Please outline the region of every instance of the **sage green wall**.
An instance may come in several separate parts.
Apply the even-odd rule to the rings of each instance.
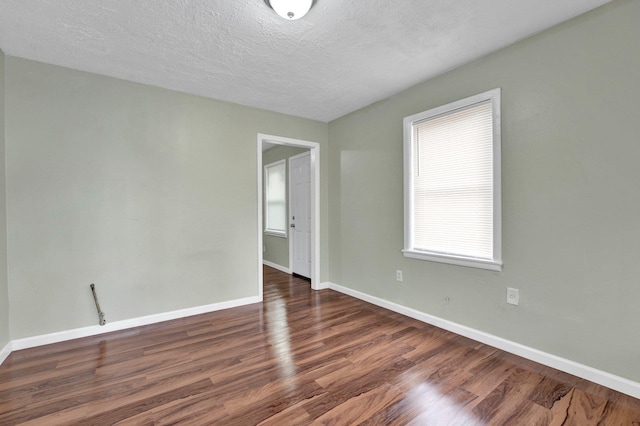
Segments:
[[[265,234],[263,238],[264,249],[263,256],[264,260],[277,264],[285,268],[289,268],[289,239]],[[303,153],[309,149],[280,145],[269,149],[263,153],[263,166],[279,160],[285,159]],[[289,194],[289,168],[287,161],[286,176],[286,193]],[[289,207],[287,203],[287,212]]]
[[[640,165],[640,125],[638,103],[640,96],[640,25],[640,1],[616,1],[557,27],[330,123],[330,281],[636,381],[640,381],[638,322],[640,315]],[[403,258],[403,231],[402,117],[501,86],[502,90],[503,220],[503,269],[501,273]],[[520,289],[520,306],[506,305],[506,287]],[[404,270],[404,283],[395,282],[395,269]]]
[[[9,323],[8,281],[7,276],[7,247],[6,220],[5,153],[5,123],[4,119],[5,115],[4,74],[4,67],[5,57],[4,53],[0,49],[0,351],[4,348],[10,340]]]
[[[116,321],[258,295],[257,132],[318,142],[326,155],[327,124],[138,84],[7,56],[6,61],[6,129],[9,290],[11,339],[16,339],[97,324],[97,316],[88,284],[95,283],[107,321]],[[326,206],[322,207],[322,258],[326,259]],[[323,180],[321,198],[326,201],[327,182]],[[328,276],[324,264],[320,276]]]

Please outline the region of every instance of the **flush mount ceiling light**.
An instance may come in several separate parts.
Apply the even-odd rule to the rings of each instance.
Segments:
[[[309,11],[315,0],[264,0],[266,4],[282,17],[288,20],[295,20],[303,17]]]

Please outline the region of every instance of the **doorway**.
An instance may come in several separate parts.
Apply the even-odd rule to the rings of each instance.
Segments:
[[[264,234],[263,197],[263,167],[262,154],[265,147],[276,145],[283,145],[308,149],[309,169],[309,202],[308,229],[307,236],[308,240],[309,262],[308,266],[312,289],[316,290],[320,289],[320,234],[319,230],[320,188],[320,148],[319,143],[264,134],[258,134],[257,139],[258,215],[258,284],[259,298],[263,297],[263,238]],[[289,268],[293,270],[293,264],[290,260]],[[297,219],[294,224],[298,226]],[[290,257],[292,252],[290,249]]]

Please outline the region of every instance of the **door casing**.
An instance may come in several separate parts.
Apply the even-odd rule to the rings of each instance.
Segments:
[[[311,192],[310,196],[311,202],[311,289],[318,290],[323,288],[320,282],[320,143],[259,133],[257,133],[257,185],[258,207],[257,212],[258,228],[258,295],[262,301],[263,293],[263,198],[262,148],[264,143],[308,148],[310,153]]]

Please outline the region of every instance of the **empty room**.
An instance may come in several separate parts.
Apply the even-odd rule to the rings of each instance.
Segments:
[[[446,2],[433,0],[176,0],[1,0],[0,5],[0,425],[352,425],[640,425],[640,107],[640,0],[503,0]]]

